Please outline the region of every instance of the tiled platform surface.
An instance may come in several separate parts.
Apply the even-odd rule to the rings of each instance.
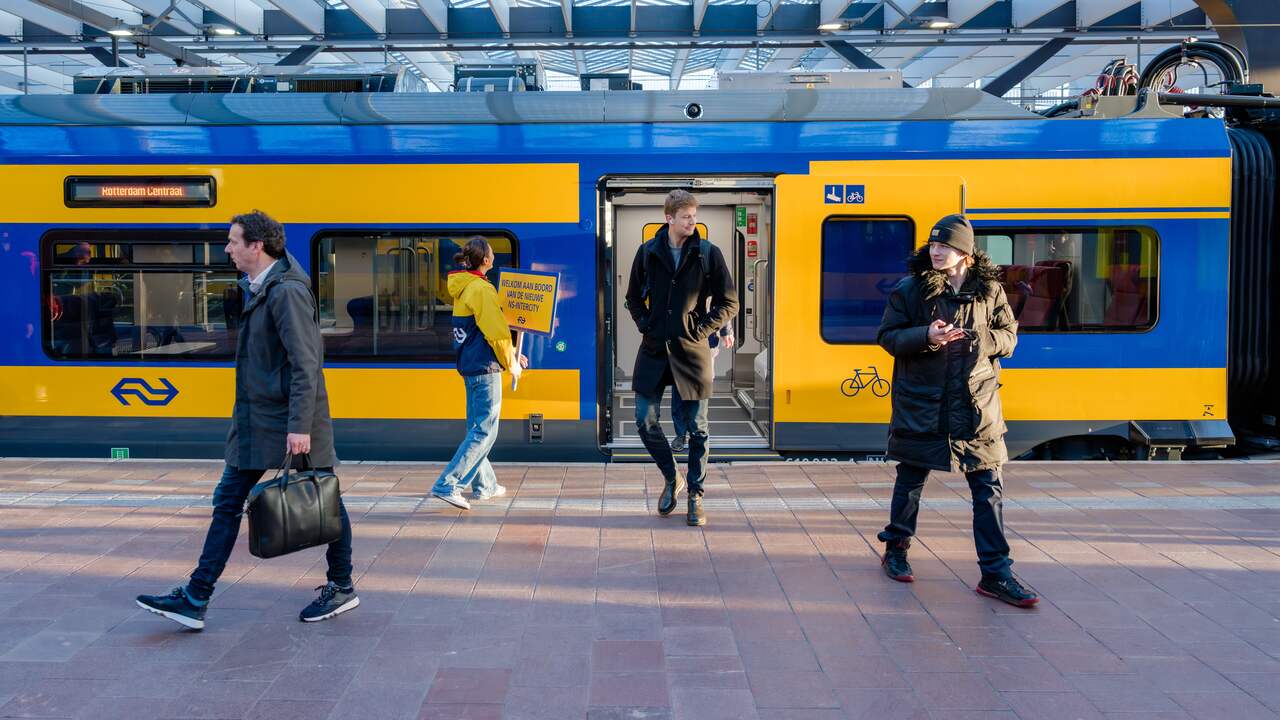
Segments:
[[[201,634],[135,609],[134,594],[163,591],[185,578],[199,553],[219,464],[197,462],[79,462],[0,459],[0,716],[79,718],[413,718],[682,719],[1107,718],[1139,720],[1277,717],[1280,712],[1280,465],[1275,462],[1015,464],[1006,469],[1007,518],[1018,574],[1047,598],[1036,611],[1020,611],[977,596],[966,486],[958,476],[937,476],[930,486],[912,559],[919,581],[908,587],[880,575],[874,536],[885,521],[893,468],[876,464],[714,465],[708,485],[709,526],[698,530],[652,514],[661,480],[646,466],[499,466],[510,496],[464,514],[423,498],[439,466],[353,463],[341,469],[353,522],[360,608],[331,622],[303,626],[295,617],[323,580],[322,550],[259,563],[240,545],[227,569]]]

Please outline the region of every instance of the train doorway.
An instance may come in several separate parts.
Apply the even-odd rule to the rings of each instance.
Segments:
[[[633,366],[640,343],[640,334],[626,308],[625,295],[636,250],[665,224],[663,204],[668,191],[678,188],[689,190],[698,200],[699,233],[721,251],[734,276],[740,312],[732,322],[733,347],[720,350],[714,364],[714,392],[709,409],[712,460],[771,457],[769,382],[770,363],[768,269],[773,237],[773,179],[766,178],[613,178],[603,183],[601,196],[604,332],[602,368],[604,379],[602,442],[616,460],[648,460],[634,422],[635,400],[631,385]],[[668,438],[674,437],[668,389],[663,401],[662,424]]]

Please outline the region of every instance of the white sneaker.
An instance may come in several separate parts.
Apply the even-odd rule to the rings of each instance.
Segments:
[[[496,484],[494,490],[488,494],[484,494],[477,492],[472,492],[472,499],[480,501],[488,500],[503,496],[507,493],[507,489],[503,486],[499,484]]]
[[[456,488],[450,493],[446,493],[435,491],[431,492],[433,496],[457,508],[465,510],[471,510],[470,505],[466,498]]]

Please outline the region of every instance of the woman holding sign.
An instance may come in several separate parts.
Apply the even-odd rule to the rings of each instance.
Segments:
[[[470,485],[472,499],[484,500],[505,495],[506,489],[497,483],[488,455],[497,437],[502,393],[502,371],[510,371],[515,379],[528,364],[528,358],[518,353],[511,340],[511,334],[499,303],[496,289],[485,276],[494,267],[494,254],[486,238],[474,235],[453,259],[463,270],[449,273],[448,290],[453,300],[453,337],[458,372],[463,376],[466,390],[466,436],[431,491],[433,496],[460,509],[470,509],[470,504],[460,489]]]

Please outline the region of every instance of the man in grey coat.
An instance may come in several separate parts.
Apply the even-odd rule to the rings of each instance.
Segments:
[[[194,629],[203,629],[207,604],[237,540],[244,503],[252,488],[270,468],[281,468],[289,455],[295,467],[333,468],[337,461],[323,373],[323,347],[310,280],[297,260],[286,251],[283,226],[257,210],[233,218],[225,250],[236,267],[248,276],[239,282],[243,300],[236,349],[236,392],[232,421],[226,444],[224,473],[213,494],[213,516],[198,565],[186,586],[173,589],[168,595],[138,596],[137,605]],[[342,536],[327,548],[328,582],[319,588],[319,597],[300,613],[303,622],[324,621],[359,605],[352,581],[350,521],[341,502]]]

